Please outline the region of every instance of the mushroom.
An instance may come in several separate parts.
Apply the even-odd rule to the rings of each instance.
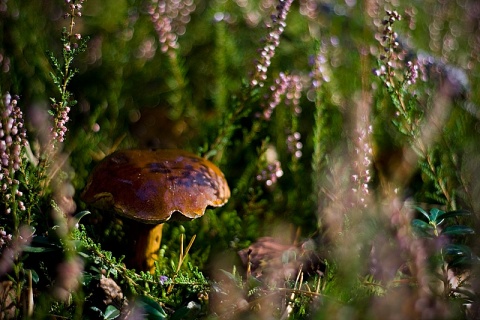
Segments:
[[[230,196],[230,190],[223,174],[212,162],[188,152],[174,149],[166,150],[128,150],[118,151],[103,159],[94,169],[90,176],[85,189],[81,196],[82,200],[88,204],[99,209],[112,210],[119,215],[129,220],[124,220],[131,228],[129,238],[135,241],[133,252],[127,252],[127,265],[138,270],[154,272],[154,263],[157,259],[161,240],[163,223],[169,220],[188,220],[197,218],[203,215],[207,206],[219,207],[225,204]]]

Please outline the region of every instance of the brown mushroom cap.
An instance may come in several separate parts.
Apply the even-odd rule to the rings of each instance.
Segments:
[[[120,215],[145,223],[158,224],[169,220],[174,212],[178,212],[189,219],[197,218],[203,215],[207,205],[216,207],[224,205],[230,196],[230,190],[222,172],[212,162],[185,151],[173,149],[169,150],[130,150],[118,151],[108,156],[97,165],[91,175],[82,196],[82,200],[98,208],[113,209]]]

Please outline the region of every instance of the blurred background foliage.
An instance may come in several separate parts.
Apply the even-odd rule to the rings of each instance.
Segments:
[[[71,111],[64,151],[72,167],[68,174],[75,191],[77,212],[88,209],[78,198],[94,165],[106,155],[120,148],[180,148],[211,157],[222,169],[232,190],[232,198],[224,208],[207,210],[205,217],[188,223],[170,223],[164,229],[162,262],[167,263],[178,255],[180,234],[197,237],[188,257],[192,264],[207,273],[218,273],[215,260],[228,249],[231,259],[238,259],[235,252],[246,247],[262,236],[278,236],[290,243],[323,237],[323,211],[332,202],[343,202],[324,190],[350,177],[348,169],[342,170],[356,144],[351,132],[356,106],[362,93],[370,95],[373,131],[372,178],[369,184],[378,200],[387,189],[381,178],[388,180],[408,141],[392,122],[397,112],[383,81],[371,71],[378,68],[384,48],[380,45],[386,9],[398,11],[403,17],[394,27],[403,44],[411,48],[409,54],[430,56],[441,67],[463,71],[447,74],[462,80],[451,111],[431,151],[433,167],[439,169],[432,179],[417,169],[405,189],[405,197],[419,203],[441,206],[445,210],[465,209],[473,213],[471,222],[478,231],[478,174],[479,97],[480,7],[476,0],[444,1],[440,0],[410,1],[382,0],[294,1],[286,19],[286,26],[267,72],[266,85],[254,87],[250,83],[261,50],[278,3],[272,0],[246,1],[242,0],[178,1],[190,5],[193,12],[184,11],[173,18],[183,20],[174,31],[178,38],[178,48],[165,53],[149,14],[150,1],[130,0],[89,0],[83,4],[82,16],[76,19],[75,31],[88,38],[88,49],[73,62],[79,71],[68,87],[78,103]],[[18,95],[25,114],[29,140],[32,146],[45,135],[42,124],[48,121],[49,98],[58,96],[58,89],[51,80],[47,50],[59,55],[62,49],[60,38],[62,28],[67,26],[64,1],[34,1],[0,0],[0,91]],[[280,103],[269,120],[261,117],[273,92],[270,88],[282,73],[298,77],[302,87],[298,102]],[[421,112],[428,109],[446,76],[433,72],[421,74],[414,87],[406,90]],[[444,183],[453,198],[448,198],[436,188],[435,181]],[[315,84],[316,60],[321,59],[320,84]],[[218,263],[228,269],[232,261]],[[339,288],[330,283],[332,295]],[[101,241],[102,235],[91,235]]]

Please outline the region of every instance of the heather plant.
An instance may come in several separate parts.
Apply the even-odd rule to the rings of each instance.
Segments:
[[[0,1],[0,297],[0,318],[135,319],[394,319],[476,319],[480,315],[478,268],[478,177],[478,85],[480,35],[478,28],[480,6],[474,0],[454,1],[425,0],[422,4],[383,0],[356,1],[266,0],[250,1],[132,0],[24,2],[16,0]],[[201,219],[166,223],[153,273],[130,269],[121,248],[132,241],[127,223],[112,218],[108,210],[91,208],[80,199],[94,166],[113,151],[128,148],[182,148],[203,156],[222,168],[233,195],[223,208],[209,208]]]

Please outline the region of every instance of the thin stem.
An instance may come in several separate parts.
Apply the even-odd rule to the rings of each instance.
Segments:
[[[70,14],[70,23],[69,28],[70,26],[69,35],[69,39],[71,42],[73,35],[73,29],[75,24],[74,20],[75,14],[75,6],[72,6]]]
[[[174,284],[174,280],[177,276],[183,263],[191,248],[195,240],[196,236],[194,234],[187,247],[184,252],[183,246],[184,240],[184,234],[181,234],[180,241],[181,242],[180,249],[179,261],[175,272],[171,279],[172,281],[167,290],[167,294],[169,294],[173,289]]]

